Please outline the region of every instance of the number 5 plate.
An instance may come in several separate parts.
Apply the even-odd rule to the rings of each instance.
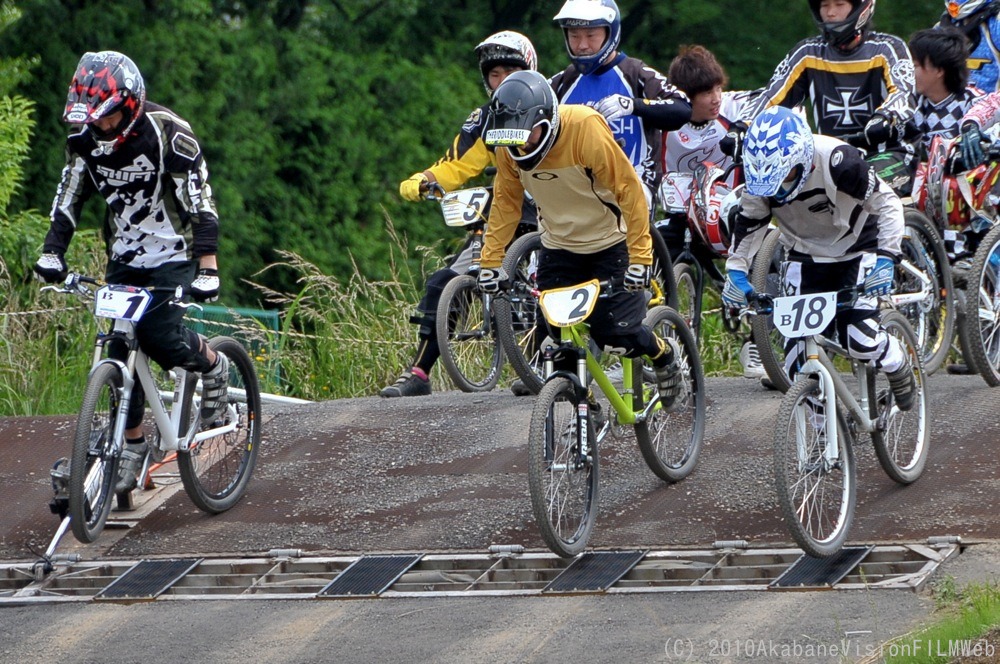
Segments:
[[[95,316],[132,321],[138,321],[144,313],[152,297],[149,291],[145,289],[131,286],[119,285],[107,285],[98,289],[95,294]]]
[[[784,336],[790,338],[805,337],[821,333],[830,323],[836,315],[836,292],[829,292],[776,298],[773,302],[773,320],[775,328]]]

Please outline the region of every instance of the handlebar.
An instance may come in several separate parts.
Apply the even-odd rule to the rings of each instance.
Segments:
[[[110,284],[101,279],[78,273],[70,272],[61,285],[45,285],[40,290],[75,295],[84,300],[91,301],[95,299],[95,291],[99,288]],[[185,309],[194,307],[198,309],[202,308],[200,304],[195,302],[184,302],[183,298],[189,291],[182,286],[170,287],[143,286],[139,287],[151,292],[171,292],[175,295],[169,302],[173,305]]]

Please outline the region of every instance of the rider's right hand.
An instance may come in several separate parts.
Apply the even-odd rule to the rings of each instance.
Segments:
[[[52,252],[41,254],[33,268],[36,279],[45,283],[60,283],[66,279],[68,273],[68,269],[62,255]]]
[[[496,294],[504,287],[509,280],[507,273],[502,267],[497,268],[480,268],[477,277],[477,285],[480,291],[489,294]]]
[[[742,149],[748,127],[747,123],[740,121],[735,121],[730,126],[726,136],[719,141],[719,148],[724,154],[737,160],[742,156]]]
[[[406,200],[414,202],[420,201],[424,197],[430,183],[428,178],[423,172],[419,172],[412,175],[407,179],[400,183],[400,195]]]
[[[975,122],[970,121],[963,124],[960,137],[958,142],[963,164],[965,170],[970,170],[985,162],[986,158],[982,148],[984,138],[979,127]]]
[[[750,296],[754,294],[755,290],[748,280],[747,273],[740,270],[728,270],[726,280],[722,292],[722,299],[724,304],[733,309],[739,309],[748,306]]]

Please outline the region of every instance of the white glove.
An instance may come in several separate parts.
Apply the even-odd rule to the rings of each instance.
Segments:
[[[197,301],[202,302],[212,302],[218,299],[220,287],[220,282],[217,270],[209,268],[203,268],[199,270],[195,279],[192,283],[190,289],[191,296]]]
[[[495,294],[499,292],[503,286],[509,279],[508,275],[502,267],[497,268],[480,268],[478,275],[477,282],[478,287],[481,292],[491,294]]]
[[[64,281],[67,275],[67,266],[62,256],[58,254],[50,252],[51,253],[43,253],[39,258],[33,268],[36,279],[45,283],[56,283]]]
[[[645,290],[650,286],[651,278],[651,266],[647,265],[633,263],[628,266],[625,274],[623,283],[626,290],[632,292]]]
[[[616,120],[633,113],[634,105],[634,100],[630,97],[618,94],[612,94],[596,102],[594,108],[604,116],[609,123]]]

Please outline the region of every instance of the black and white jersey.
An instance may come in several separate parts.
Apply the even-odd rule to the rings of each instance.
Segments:
[[[819,36],[803,40],[792,49],[778,66],[764,92],[740,117],[748,123],[767,107],[777,105],[792,108],[808,100],[812,104],[814,129],[819,133],[830,136],[841,136],[862,131],[867,122],[877,110],[894,119],[901,128],[913,115],[912,100],[915,84],[913,64],[906,43],[896,36],[875,32],[866,33],[862,43],[851,52],[845,53],[829,45]]]
[[[743,194],[733,236],[733,246],[726,264],[727,269],[747,272],[763,240],[772,215],[782,232],[782,242],[797,260],[835,262],[854,258],[864,253],[877,253],[895,257],[900,254],[904,220],[901,202],[891,188],[876,175],[873,167],[865,161],[860,151],[835,138],[816,135],[812,169],[802,190],[796,198],[783,205],[772,205],[772,199]]]
[[[920,135],[922,143],[926,149],[934,136],[940,135],[946,138],[954,138],[958,136],[962,119],[976,101],[983,95],[982,91],[971,85],[959,94],[952,94],[936,104],[922,95],[917,97],[912,123],[914,133]]]
[[[109,155],[99,150],[89,128],[81,127],[67,138],[66,161],[51,212],[51,223],[43,251],[64,254],[76,229],[83,203],[96,193],[106,201],[108,207],[105,227],[111,260],[138,268],[153,268],[167,263],[188,260],[217,252],[218,219],[208,179],[208,171],[198,142],[188,123],[167,108],[147,102],[144,112],[125,141]]]

